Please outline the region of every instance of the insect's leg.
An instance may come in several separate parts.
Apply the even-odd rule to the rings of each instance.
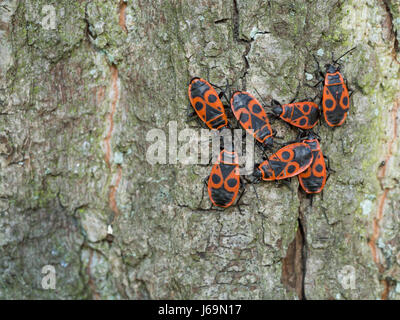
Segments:
[[[197,116],[196,112],[194,110],[190,112],[188,112],[187,116],[188,120],[186,121],[190,121],[194,120],[195,116]]]
[[[205,126],[204,122],[199,118],[197,114],[196,114],[192,116],[187,118],[186,121],[186,123],[193,122],[191,121],[196,121],[198,125],[202,128],[206,128],[203,126]]]
[[[264,108],[264,112],[265,111],[268,117],[269,118],[267,119],[271,121],[279,118],[279,116],[274,113],[269,111],[270,110],[265,110],[265,106]]]
[[[277,136],[277,131],[274,129],[272,129],[272,133],[274,138],[277,139],[283,139],[284,137]]]
[[[312,54],[313,57],[317,65],[317,71],[320,71],[321,70],[319,62],[316,56],[314,55],[316,54]]]
[[[316,94],[314,98],[308,98],[313,102],[315,102],[318,97],[320,97],[320,93],[318,91],[317,96]]]
[[[190,122],[191,121],[196,120],[200,127],[201,127],[205,129],[209,129],[204,121],[199,117],[195,111],[192,113],[194,113],[193,116],[192,116],[188,114],[188,120],[187,118],[186,122]],[[190,103],[189,106],[191,106]],[[189,109],[188,110],[189,112]],[[192,117],[189,117],[190,116]]]
[[[264,109],[266,105],[267,105],[264,100],[261,96],[257,89],[255,87],[254,89],[259,97],[261,101],[261,104],[262,102]]]
[[[238,208],[241,215],[243,215],[243,214],[240,207],[240,201],[243,195],[246,191],[245,187],[240,194],[236,203],[236,205]]]
[[[327,160],[327,173],[326,182],[328,181],[331,174],[331,172],[336,173],[336,171],[332,169],[331,170],[329,159],[328,157],[324,156],[324,159]]]
[[[257,141],[256,140],[256,144],[259,149],[263,152],[265,151],[264,147]]]
[[[219,97],[221,100],[223,96],[228,104],[230,103],[230,101],[228,97],[227,98],[226,92],[227,92],[229,88],[229,84],[227,80],[227,85],[225,89],[224,90],[220,89],[222,88],[216,87],[221,90],[218,96],[219,96]]]
[[[314,54],[313,55],[315,62],[316,60],[317,66],[317,74],[323,79],[325,78],[325,74],[323,73],[318,60]]]
[[[204,122],[198,117],[195,117],[196,120],[200,127],[201,127],[205,129],[206,129],[208,128]]]
[[[300,83],[297,88],[296,93],[294,97],[289,103],[290,104],[294,102],[297,98],[300,90]]]
[[[242,176],[239,177],[240,181],[240,188],[245,189],[246,189],[247,184]]]
[[[356,90],[352,89],[353,88],[349,88],[348,84],[348,80],[346,79],[345,78],[345,83],[347,88],[349,92],[349,98],[351,98],[351,97]]]
[[[256,144],[258,148],[259,148],[262,153],[262,156],[265,161],[268,157],[268,155],[266,153],[266,149],[271,148],[266,146],[265,147],[260,143],[257,141],[256,140]]]
[[[328,156],[323,155],[323,156],[327,163],[327,167],[328,171],[332,170],[330,168],[330,161]]]
[[[317,64],[317,71],[318,75],[322,77],[322,78],[326,78],[325,77],[324,73],[323,73],[318,60],[314,54],[312,55],[314,59]]]
[[[262,149],[262,160],[264,161],[268,159],[268,156],[265,149]],[[258,166],[255,164],[254,168],[255,168]]]
[[[207,125],[202,121],[193,108],[192,108],[190,103],[189,103],[187,111],[187,117],[186,122],[190,122],[196,120],[197,122],[200,126],[201,127],[205,129],[208,129]],[[192,109],[193,111],[190,110]]]
[[[228,103],[229,105],[230,101],[226,95],[226,91],[222,89],[221,88],[214,85],[213,86],[220,90],[220,93],[218,95],[219,99],[222,99],[224,97],[227,103]],[[224,106],[225,108],[225,105]]]
[[[231,108],[230,105],[223,104],[223,107],[226,115],[228,119],[232,119],[235,118]]]
[[[304,130],[300,128],[297,128],[297,134],[296,139],[291,143],[301,142],[301,139],[300,139],[307,131]]]
[[[321,80],[316,84],[314,85],[314,89],[315,88],[323,83],[323,79]],[[323,74],[320,75],[323,76]]]
[[[198,166],[203,167],[207,167],[211,165],[212,160],[212,156],[211,156],[208,163],[206,164],[199,163]],[[207,178],[208,180],[208,177]]]
[[[220,92],[218,96],[221,100],[222,97],[225,97],[226,100],[229,104],[229,100],[225,93],[226,91],[229,87],[229,86],[228,84],[225,90],[219,86],[214,84],[210,82],[209,82],[213,87],[219,90],[220,90]]]
[[[273,113],[267,112],[268,119],[270,123],[270,124],[274,124],[275,122],[279,117]]]
[[[255,184],[260,183],[260,179],[256,177],[253,175],[249,176],[252,178],[244,178],[247,182],[247,184]],[[259,164],[254,164],[254,169],[252,170],[256,170],[255,169],[258,165]]]
[[[226,127],[229,129],[233,129],[233,126],[229,120],[228,118],[228,122]]]
[[[291,187],[290,181],[287,179],[282,179],[284,180],[279,180],[279,181],[278,183],[282,185],[284,185],[289,188],[290,191],[293,191]]]
[[[192,116],[187,118],[186,121],[188,123],[198,119],[197,116],[198,115],[194,115]]]
[[[314,77],[315,75],[317,80],[319,77],[322,78],[322,79],[318,81],[315,85],[310,85],[307,83],[303,84],[307,87],[311,88],[315,88],[322,82],[325,77],[325,76],[320,67],[320,64],[317,58],[313,53],[312,56],[317,65],[317,69],[315,71],[311,72],[309,72],[306,70],[304,71],[310,74],[314,74]]]
[[[207,65],[207,69],[206,73],[207,77],[206,76],[207,81],[211,84],[209,80],[210,78],[210,69]]]
[[[304,85],[307,87],[315,89],[316,87],[320,85],[323,81],[324,80],[319,80],[315,85],[311,85],[306,83]]]
[[[324,158],[327,162],[327,169],[329,173],[331,172],[336,173],[336,171],[332,169],[330,165],[330,161],[329,157],[324,155]]]
[[[327,173],[326,182],[328,181],[331,174],[329,170]]]
[[[194,117],[196,114],[196,112],[192,106],[190,102],[189,102],[187,106],[187,117],[188,119],[192,118],[194,118]],[[194,119],[190,119],[192,120]]]

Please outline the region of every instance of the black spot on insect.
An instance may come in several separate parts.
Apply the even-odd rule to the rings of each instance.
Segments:
[[[320,173],[320,171],[321,173],[323,169],[322,165],[318,164],[315,169],[316,169],[316,171]]]
[[[228,186],[232,188],[235,186],[236,186],[237,182],[236,179],[232,179],[234,178],[230,179],[227,181]]]
[[[302,118],[300,121],[300,125],[302,126],[306,125],[307,121],[306,119]]]
[[[288,173],[291,174],[295,171],[296,167],[292,165],[290,165],[287,170]]]
[[[240,122],[245,123],[249,120],[249,117],[247,113],[242,113],[240,116]]]
[[[211,94],[210,96],[209,94],[208,101],[211,103],[213,103],[217,101],[217,97],[215,95]]]
[[[343,103],[346,107],[348,104],[348,99],[349,98],[345,97],[343,99]]]
[[[256,104],[255,106],[254,104],[252,111],[253,109],[253,112],[257,114],[261,112],[261,107],[260,106]]]
[[[282,157],[284,160],[288,160],[290,157],[290,153],[286,151],[282,153]]]
[[[308,106],[307,104],[303,106],[303,111],[307,113],[308,112],[310,107],[309,108],[309,104]]]
[[[325,102],[325,104],[327,108],[331,108],[333,105],[333,101],[329,99],[328,98]]]
[[[203,109],[204,105],[200,102],[196,102],[195,106],[196,110],[200,111],[201,110]]]
[[[221,179],[218,175],[214,174],[212,177],[212,180],[214,184],[218,184],[221,180]]]

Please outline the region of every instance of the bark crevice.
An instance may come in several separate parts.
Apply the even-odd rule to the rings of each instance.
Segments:
[[[232,22],[233,24],[233,37],[235,42],[244,45],[245,47],[242,57],[244,65],[240,78],[242,81],[243,90],[246,90],[246,76],[250,67],[250,65],[247,56],[251,49],[251,44],[253,40],[253,39],[249,40],[241,38],[240,33],[240,14],[238,6],[237,0],[233,0]]]
[[[305,292],[304,288],[304,284],[306,269],[306,244],[305,229],[303,225],[301,213],[298,219],[298,226],[296,234],[294,239],[289,245],[285,258],[283,259],[281,281],[286,287],[290,289],[294,289],[297,295],[300,300],[306,300]]]
[[[368,243],[370,247],[374,263],[376,264],[381,275],[385,272],[386,269],[384,261],[381,261],[381,256],[379,247],[377,246],[377,242],[379,239],[381,231],[381,223],[384,217],[384,213],[385,203],[387,199],[388,194],[391,189],[384,186],[384,180],[387,174],[389,161],[393,156],[393,146],[397,139],[397,135],[398,131],[397,124],[398,111],[400,107],[400,100],[396,100],[393,107],[391,114],[392,120],[392,125],[393,131],[391,139],[388,144],[387,148],[386,157],[383,163],[378,172],[378,179],[381,188],[383,192],[381,196],[379,197],[377,213],[373,220],[373,233]],[[390,290],[390,282],[388,278],[381,280],[384,287],[384,290],[381,297],[383,300],[387,300]]]
[[[398,54],[400,50],[397,34],[397,31],[394,25],[393,21],[394,19],[393,14],[390,7],[390,0],[383,0],[383,5],[387,14],[388,24],[387,28],[388,27],[390,35],[390,37],[393,41],[393,59],[398,63],[400,63],[398,59]]]

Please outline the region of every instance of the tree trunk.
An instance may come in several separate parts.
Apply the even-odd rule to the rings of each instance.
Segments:
[[[5,0],[0,6],[0,298],[177,299],[400,299],[400,234],[399,141],[398,137],[400,4],[397,0],[320,0],[313,1],[185,0],[132,1]],[[150,164],[145,157],[151,143],[145,139],[151,129],[162,128],[168,140],[173,138],[169,131],[175,120],[178,132],[190,125],[200,133],[197,123],[186,123],[187,87],[191,77],[200,76],[223,88],[228,80],[232,90],[258,91],[266,102],[273,98],[283,102],[291,101],[299,87],[299,98],[314,97],[320,89],[310,87],[319,80],[314,55],[323,66],[355,46],[356,50],[342,58],[342,72],[353,91],[349,115],[343,126],[333,129],[322,124],[316,128],[321,138],[321,146],[333,170],[322,195],[316,195],[311,208],[309,199],[299,192],[297,179],[291,179],[291,189],[267,182],[256,185],[260,206],[250,185],[242,199],[241,214],[236,206],[223,211],[206,209],[211,205],[206,194],[200,206],[204,178],[210,173],[211,166],[173,164]],[[298,132],[276,120],[273,125],[285,142],[294,139]],[[52,286],[51,273],[43,266],[53,266],[56,283]]]

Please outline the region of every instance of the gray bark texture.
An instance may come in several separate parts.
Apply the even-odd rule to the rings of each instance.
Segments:
[[[400,104],[399,52],[400,4],[399,0],[253,0],[161,0],[149,1],[89,0],[6,0],[0,2],[0,299],[388,299],[400,299],[400,167],[398,115]],[[330,158],[332,173],[322,195],[315,196],[313,206],[298,189],[297,179],[291,179],[291,189],[270,182],[257,185],[261,208],[257,204],[255,193],[249,187],[242,199],[242,213],[236,206],[223,211],[206,209],[211,205],[206,194],[199,208],[204,179],[210,172],[211,166],[148,163],[145,154],[152,143],[145,140],[150,129],[160,128],[168,134],[169,123],[176,120],[179,131],[189,126],[201,129],[195,122],[186,124],[187,89],[190,78],[197,75],[223,87],[228,80],[234,90],[258,91],[267,103],[272,98],[285,102],[291,101],[299,87],[299,98],[314,97],[319,89],[310,87],[319,81],[312,53],[324,65],[356,45],[357,49],[342,59],[342,72],[354,92],[347,121],[336,129],[318,125],[322,151]],[[56,289],[44,287],[42,268],[47,265],[55,267]],[[296,131],[276,120],[273,126],[286,141],[296,138]],[[107,234],[110,225],[114,235]]]

